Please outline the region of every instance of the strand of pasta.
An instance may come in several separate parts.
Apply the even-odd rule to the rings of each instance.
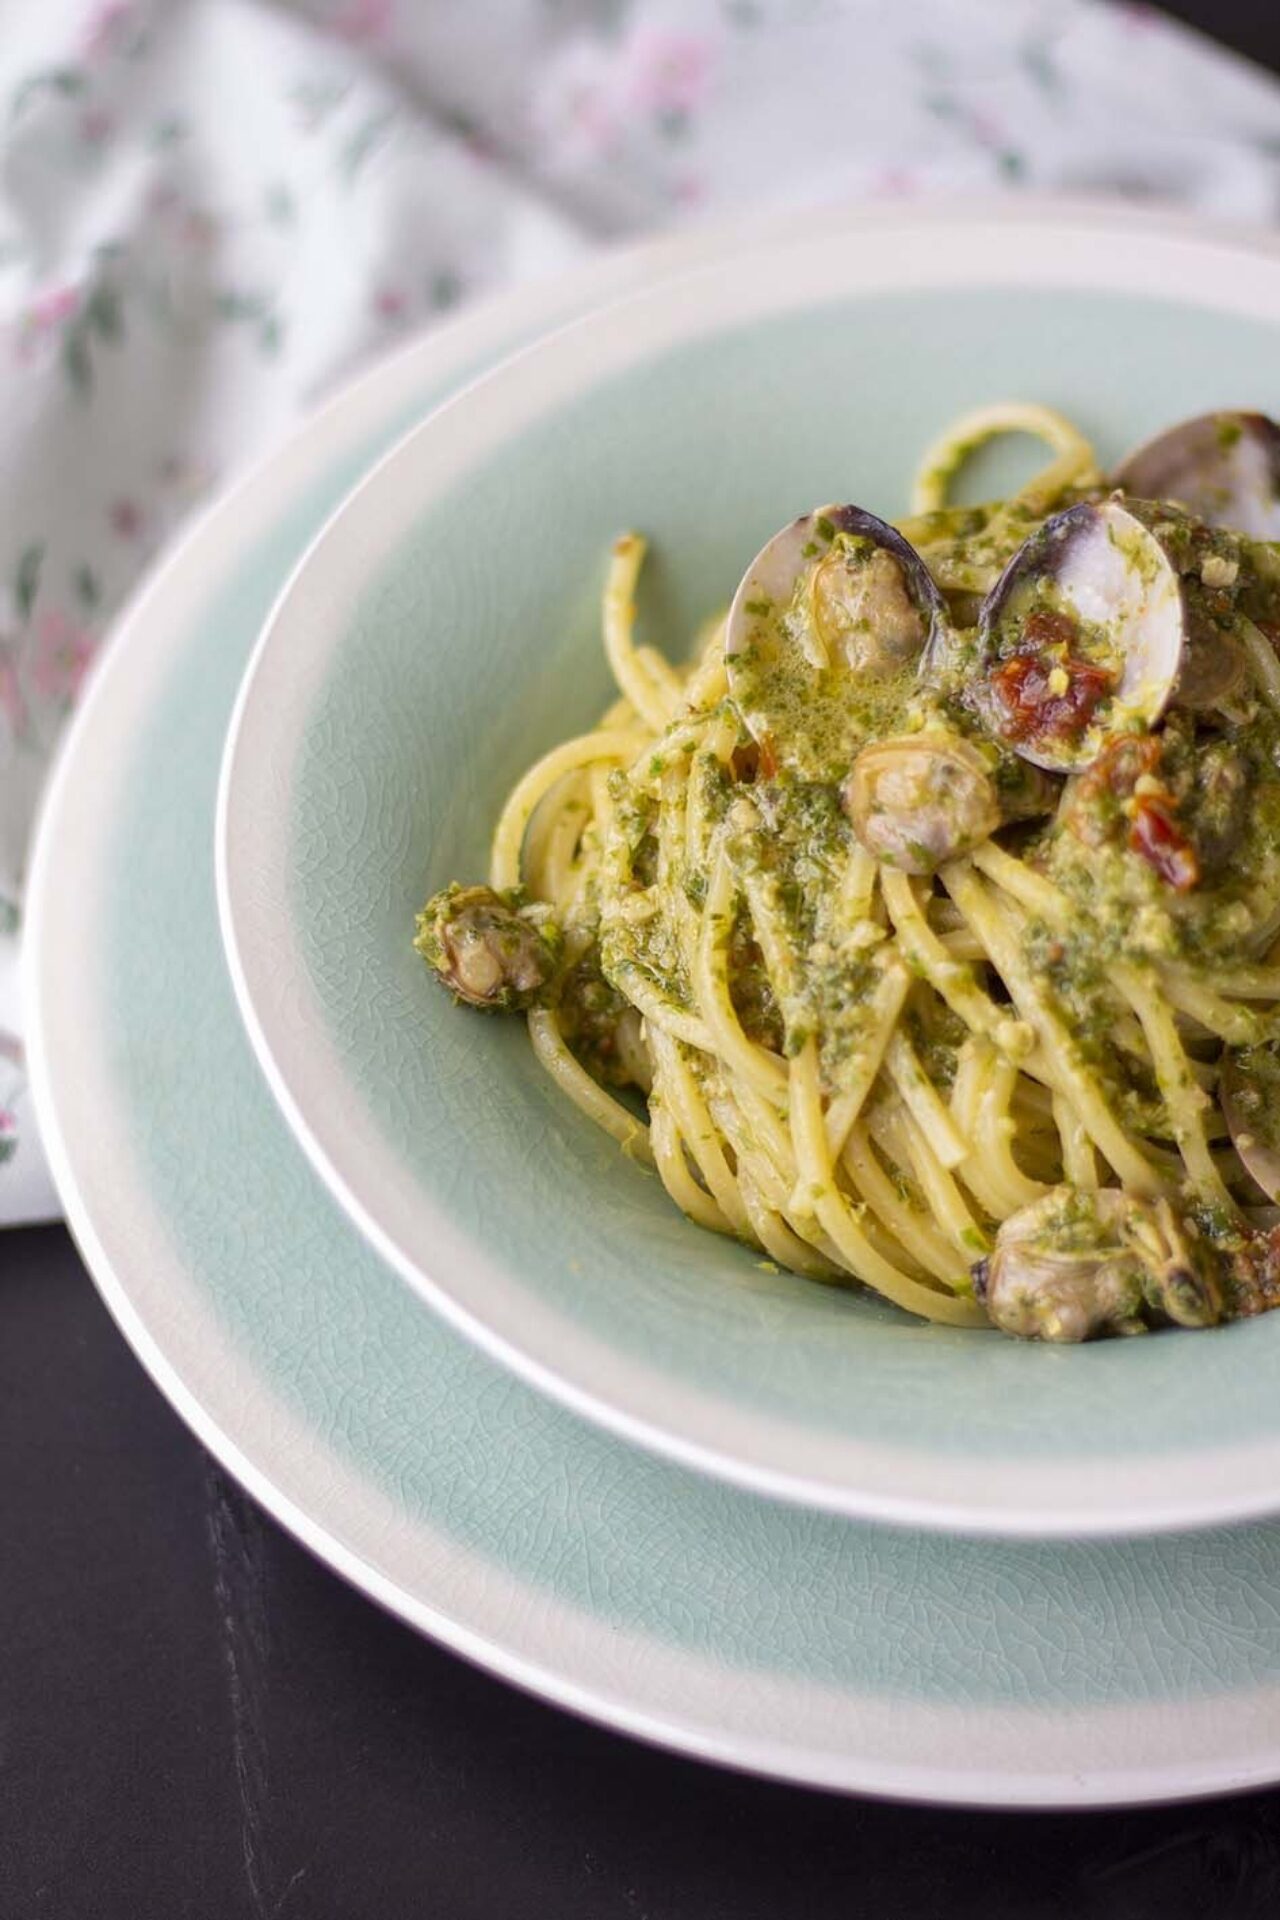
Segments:
[[[509,794],[495,830],[490,863],[490,884],[500,892],[518,886],[521,878],[522,850],[527,826],[538,803],[564,775],[594,763],[622,764],[634,759],[645,741],[636,731],[600,729],[565,742],[548,752],[526,772]]]
[[[826,1139],[819,1086],[816,1043],[811,1037],[791,1061],[789,1113],[801,1189],[806,1191],[816,1217],[850,1269],[861,1280],[898,1305],[927,1319],[974,1327],[989,1324],[981,1306],[971,1298],[937,1291],[909,1278],[878,1253],[860,1227],[836,1182]]]
[[[969,1143],[958,1131],[934,1084],[925,1072],[906,1034],[897,1026],[890,1032],[884,1052],[885,1073],[940,1166],[948,1170],[957,1166],[969,1155]]]
[[[672,670],[662,661],[665,672],[662,684],[655,676],[654,659],[640,656],[631,641],[635,615],[634,591],[647,546],[642,537],[630,532],[614,541],[603,597],[602,620],[605,654],[619,688],[655,735],[662,732],[670,719],[680,691],[678,684],[673,695],[665,677]]]
[[[1280,1000],[1280,966],[1260,965],[1252,967],[1229,967],[1215,968],[1215,978],[1218,990],[1225,995],[1231,995],[1248,1000]]]
[[[848,1284],[849,1277],[840,1265],[829,1260],[796,1234],[781,1215],[769,1208],[747,1190],[745,1197],[755,1233],[764,1251],[782,1267],[795,1271],[811,1279]]]
[[[661,1032],[651,1035],[651,1045],[660,1069],[662,1093],[708,1190],[733,1231],[743,1237],[750,1238],[750,1223],[737,1182],[725,1158],[721,1138],[709,1115],[699,1086],[677,1043]]]
[[[985,962],[988,957],[971,930],[965,927],[940,931],[936,936],[945,954],[954,962]]]
[[[650,1028],[667,1034],[705,1052],[712,1053],[717,1049],[705,1021],[680,1006],[665,990],[634,954],[611,948],[608,960],[609,972],[632,1005],[637,1008]]]
[[[1027,1175],[1014,1160],[1010,1143],[1012,1124],[1009,1112],[1019,1073],[985,1038],[970,1038],[962,1047],[953,1091],[952,1110],[964,1135],[973,1143],[970,1153],[958,1171],[963,1182],[991,1219],[1000,1220],[1044,1196],[1047,1188]]]
[[[693,982],[696,1000],[712,1042],[709,1051],[718,1051],[724,1062],[766,1098],[782,1107],[787,1096],[787,1070],[783,1062],[747,1037],[732,1005],[728,989],[726,951],[731,931],[735,889],[733,872],[721,833],[714,856],[704,908]]]
[[[708,1053],[716,1049],[707,1025],[697,1012],[678,1003],[634,948],[635,925],[627,919],[636,893],[632,885],[631,850],[627,837],[615,820],[608,834],[601,859],[601,943],[607,972],[650,1025]]]
[[[989,839],[975,849],[970,856],[973,865],[1021,904],[1052,924],[1061,923],[1069,918],[1071,911],[1070,903],[1051,882]]]
[[[842,927],[851,928],[867,920],[870,916],[879,874],[878,863],[868,851],[855,841],[851,847],[838,881],[836,898],[837,918]]]
[[[799,984],[801,960],[787,932],[776,898],[776,881],[751,865],[737,877],[745,899],[752,927],[776,1003],[783,1008],[794,1004]],[[736,829],[740,823],[736,818],[733,823]]]
[[[567,905],[571,891],[571,872],[579,842],[590,819],[590,805],[585,777],[580,774],[570,774],[564,779],[537,810],[526,843],[523,862],[533,896],[560,906]],[[533,829],[542,824],[544,814],[547,823],[535,841]]]
[[[1271,706],[1280,709],[1280,660],[1272,643],[1252,621],[1240,615],[1237,624],[1246,652],[1266,699]]]
[[[1218,993],[1168,967],[1161,967],[1160,972],[1161,987],[1165,998],[1176,1008],[1194,1018],[1210,1033],[1232,1045],[1255,1045],[1263,1036],[1262,1022],[1252,1009],[1233,1005]]]
[[[961,1178],[974,1198],[991,1218],[999,1220],[1022,1203],[1011,1196],[1020,1191],[1021,1176],[1014,1167],[1006,1168],[1007,1149],[993,1156],[983,1153],[983,1107],[996,1058],[994,1050],[987,1040],[970,1038],[961,1045],[950,1105],[961,1133],[972,1143],[970,1152],[960,1169]]]
[[[987,1250],[987,1236],[974,1219],[954,1179],[935,1154],[928,1137],[910,1110],[902,1106],[886,1106],[880,1110],[871,1123],[879,1143],[884,1145],[897,1163],[907,1165],[924,1201],[952,1250],[953,1262],[948,1285],[966,1286],[969,1266]]]
[[[842,1268],[793,1230],[785,1215],[794,1178],[788,1150],[787,1178],[781,1173],[762,1144],[755,1141],[747,1118],[735,1097],[724,1095],[708,1102],[712,1117],[734,1151],[738,1179],[754,1233],[764,1250],[780,1263],[810,1277],[824,1280],[847,1279]]]
[[[1061,1147],[1063,1171],[1068,1182],[1082,1190],[1092,1190],[1098,1187],[1097,1168],[1092,1144],[1074,1109],[1059,1093],[1053,1096],[1053,1116]]]
[[[1041,489],[1051,489],[1050,500],[1080,472],[1093,469],[1095,456],[1091,445],[1068,418],[1051,408],[1032,403],[998,403],[969,412],[951,423],[922,455],[911,490],[910,509],[913,515],[936,511],[946,506],[949,485],[977,448],[994,438],[1013,433],[1025,433],[1045,441],[1059,457],[1038,478]]]
[[[724,656],[724,622],[720,620],[709,646],[707,655],[693,671],[684,686],[683,695],[684,704],[688,709],[713,710],[728,693],[727,667]]]
[[[680,1209],[701,1227],[733,1237],[734,1229],[713,1197],[702,1189],[689,1171],[681,1133],[667,1103],[659,1076],[650,1099],[650,1139],[658,1172],[667,1191]]]
[[[579,1063],[565,1042],[555,1015],[546,1008],[535,1008],[528,1014],[528,1026],[534,1051],[541,1064],[574,1103],[608,1133],[634,1158],[652,1164],[653,1156],[648,1127],[593,1079]]]
[[[825,1120],[829,1150],[833,1159],[838,1160],[843,1144],[859,1115],[884,1062],[885,1054],[910,988],[910,976],[894,955],[888,953],[881,964],[879,981],[873,992],[868,1012],[867,1030],[861,1046],[849,1052],[841,1065],[840,1082],[829,1103]]]
[[[874,1152],[864,1118],[851,1128],[839,1160],[856,1195],[866,1203],[873,1217],[889,1230],[894,1242],[895,1260],[911,1276],[924,1271],[949,1286],[956,1278],[956,1253],[944,1236],[937,1232],[931,1219],[900,1196]]]
[[[837,1270],[845,1271],[841,1256],[806,1206],[792,1207],[797,1181],[797,1173],[789,1126],[773,1106],[739,1078],[733,1080],[733,1101],[740,1114],[742,1123],[759,1147],[770,1168],[768,1191],[770,1202],[792,1231]],[[882,1244],[880,1235],[873,1231],[868,1235],[879,1248]]]
[[[1012,1025],[1007,1010],[1000,1008],[975,980],[971,967],[955,959],[928,925],[907,875],[887,868],[881,874],[881,888],[899,944],[909,964],[923,976],[946,1003],[973,1032],[993,1036]],[[985,955],[980,940],[973,943]]]
[[[657,877],[653,891],[659,900],[665,900],[669,919],[674,919],[674,932],[686,977],[692,978],[695,952],[699,933],[699,919],[685,889],[687,864],[686,812],[688,785],[678,766],[663,773],[660,785],[657,835],[658,845]]]
[[[1135,968],[1123,963],[1113,969],[1113,979],[1134,1011],[1146,1036],[1155,1075],[1168,1112],[1171,1131],[1190,1177],[1203,1194],[1231,1213],[1235,1207],[1210,1151],[1203,1126],[1202,1109],[1208,1098],[1187,1072],[1187,1061],[1171,1014],[1159,993],[1152,993],[1147,979]]]
[[[685,682],[668,660],[654,647],[646,645],[635,645],[634,658],[648,675],[662,703],[666,718],[664,723],[668,726],[685,702]]]
[[[1117,1121],[1095,1079],[1079,1061],[1073,1040],[1041,991],[1023,957],[1016,934],[967,862],[954,862],[940,870],[944,885],[986,946],[1020,1014],[1032,1026],[1043,1047],[1056,1089],[1069,1099],[1085,1128],[1125,1186],[1140,1194],[1155,1193],[1160,1184],[1149,1162]]]

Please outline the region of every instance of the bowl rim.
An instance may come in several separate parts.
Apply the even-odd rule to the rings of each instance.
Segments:
[[[1173,1531],[1260,1517],[1280,1509],[1280,1438],[1162,1453],[1139,1468],[1107,1458],[1036,1463],[1034,1475],[1003,1459],[970,1460],[968,1473],[939,1474],[936,1452],[841,1439],[839,1475],[784,1460],[796,1429],[753,1412],[734,1420],[731,1405],[695,1388],[674,1396],[635,1390],[654,1371],[624,1356],[632,1388],[619,1395],[612,1348],[585,1337],[568,1366],[564,1345],[532,1342],[528,1325],[499,1324],[467,1298],[466,1280],[486,1264],[422,1193],[417,1204],[432,1220],[440,1249],[428,1269],[387,1225],[383,1208],[369,1196],[361,1154],[342,1130],[327,1134],[308,1091],[316,1056],[301,1057],[272,1015],[285,998],[307,992],[307,974],[283,910],[271,916],[269,935],[253,919],[269,906],[271,890],[244,871],[247,829],[266,788],[255,739],[278,677],[319,669],[290,636],[298,605],[344,541],[361,550],[365,577],[399,540],[412,514],[384,513],[403,467],[424,446],[452,436],[448,484],[493,449],[460,433],[472,409],[497,406],[530,374],[571,356],[580,394],[612,369],[583,363],[617,325],[643,324],[668,304],[690,308],[711,281],[736,270],[762,282],[761,263],[814,248],[845,231],[905,253],[924,229],[934,245],[928,273],[874,283],[877,291],[953,284],[1090,285],[1104,292],[1170,292],[1233,313],[1280,319],[1280,245],[1274,237],[1180,213],[1028,197],[991,203],[829,211],[800,222],[798,233],[765,239],[744,230],[741,246],[707,264],[684,266],[555,327],[487,367],[432,410],[371,466],[317,532],[280,590],[245,670],[226,737],[215,808],[215,875],[219,923],[236,1002],[255,1057],[289,1127],[325,1187],[385,1262],[453,1325],[535,1387],[628,1441],[755,1492],[860,1519],[1005,1538],[1100,1538]],[[977,236],[1006,238],[1019,228],[1043,278],[992,273]],[[1096,248],[1115,241],[1125,270],[1113,277],[1097,272]],[[1193,271],[1196,260],[1235,267],[1235,280]],[[939,241],[948,263],[961,268],[954,278],[938,272]],[[1151,253],[1162,254],[1166,283],[1151,274]],[[804,306],[792,297],[749,317]],[[518,419],[517,430],[546,415],[545,404]],[[260,968],[270,950],[270,992]]]

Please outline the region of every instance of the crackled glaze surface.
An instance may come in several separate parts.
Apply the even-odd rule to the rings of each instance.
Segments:
[[[1123,1800],[1238,1786],[1280,1772],[1280,1527],[1082,1548],[958,1543],[855,1525],[734,1492],[625,1447],[536,1396],[448,1329],[363,1247],[310,1174],[253,1067],[218,951],[209,839],[218,753],[239,670],[283,571],[362,460],[458,369],[462,347],[440,342],[362,385],[208,521],[123,630],[88,703],[51,802],[35,877],[32,962],[40,1108],[74,1226],[114,1312],[156,1378],[210,1446],[286,1524],[379,1600],[488,1665],[575,1707],[691,1751],[818,1782],[934,1798],[1030,1803]]]
[[[1221,271],[1208,307],[1209,264],[1149,243],[1105,251],[1026,231],[1005,252],[1028,285],[952,284],[990,274],[992,255],[958,229],[936,273],[892,247],[851,249],[841,266],[821,244],[705,277],[540,347],[419,430],[349,503],[286,596],[249,682],[227,788],[226,852],[229,917],[259,1045],[297,1127],[376,1244],[483,1340],[574,1404],[645,1440],[753,1485],[853,1512],[1027,1533],[1154,1528],[1269,1509],[1280,1498],[1279,1317],[1212,1333],[1052,1351],[914,1323],[869,1298],[812,1287],[687,1224],[650,1179],[559,1097],[533,1060],[518,1025],[459,1014],[432,985],[406,937],[419,901],[448,878],[483,872],[487,833],[505,788],[536,753],[592,719],[607,695],[594,624],[603,553],[624,523],[652,536],[655,569],[641,609],[650,636],[686,633],[730,595],[743,563],[767,532],[812,498],[854,498],[889,514],[904,503],[912,461],[942,421],[993,393],[1042,396],[1077,417],[1112,454],[1157,422],[1208,405],[1229,365],[1233,388],[1273,405],[1280,267],[1260,260],[1247,286]],[[772,290],[752,325],[742,315],[763,285]],[[1107,291],[1053,284],[1113,276]]]

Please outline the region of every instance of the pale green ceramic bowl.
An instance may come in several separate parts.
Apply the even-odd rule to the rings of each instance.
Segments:
[[[769,1271],[750,1252],[692,1228],[648,1177],[564,1101],[533,1060],[521,1023],[468,1016],[439,992],[410,947],[414,910],[449,877],[482,876],[495,807],[533,756],[591,722],[609,694],[595,628],[605,552],[621,527],[641,528],[654,546],[641,604],[644,637],[675,646],[729,596],[746,562],[773,529],[819,500],[854,500],[889,516],[903,510],[915,457],[949,415],[1002,395],[1046,400],[1077,418],[1109,457],[1161,424],[1218,404],[1280,409],[1280,261],[1185,237],[957,219],[784,245],[662,286],[540,342],[430,417],[369,476],[315,543],[276,606],[244,686],[224,765],[218,841],[222,918],[242,1011],[272,1087],[324,1179],[381,1251],[454,1320],[544,1388],[634,1439],[761,1490],[853,1513],[964,1529],[1047,1534],[1152,1530],[1258,1513],[1280,1505],[1280,1317],[1213,1332],[1056,1350],[919,1325],[873,1299]]]

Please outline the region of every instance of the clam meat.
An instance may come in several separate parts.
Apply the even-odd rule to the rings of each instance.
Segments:
[[[881,705],[888,709],[904,681],[918,675],[944,644],[948,629],[944,599],[920,556],[891,525],[855,505],[830,505],[802,516],[768,541],[744,574],[731,606],[726,631],[726,660],[731,691],[748,731],[763,749],[785,735],[784,753],[795,771],[809,777],[831,777],[857,740],[879,730],[874,721]]]
[[[1000,1227],[992,1253],[975,1271],[975,1291],[996,1326],[1015,1337],[1070,1344],[1108,1333],[1137,1333],[1152,1323],[1196,1328],[1215,1324],[1222,1315],[1223,1299],[1212,1255],[1163,1198],[1152,1202],[1110,1188],[1089,1192],[1061,1186],[1008,1218]]]

